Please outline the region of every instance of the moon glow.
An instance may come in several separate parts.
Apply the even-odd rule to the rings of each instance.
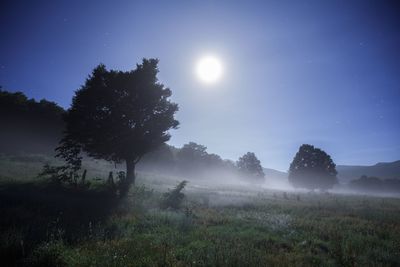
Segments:
[[[202,82],[210,84],[213,83],[217,82],[221,77],[223,70],[220,60],[215,57],[211,56],[207,56],[202,58],[198,61],[198,62],[196,66],[196,73],[198,77]]]

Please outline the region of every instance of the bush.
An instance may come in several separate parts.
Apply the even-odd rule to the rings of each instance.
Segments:
[[[76,188],[88,188],[90,184],[86,179],[87,172],[85,169],[80,175],[77,169],[74,169],[67,165],[63,166],[50,166],[48,163],[43,166],[42,172],[38,174],[38,178],[42,178],[46,179],[55,184],[67,184]]]
[[[168,192],[164,193],[163,198],[161,204],[161,208],[163,209],[167,209],[169,208],[174,210],[178,210],[180,207],[185,196],[181,191],[183,190],[187,183],[185,180],[181,182],[173,189]]]

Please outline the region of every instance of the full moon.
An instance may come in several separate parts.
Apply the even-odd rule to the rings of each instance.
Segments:
[[[207,56],[202,58],[198,61],[196,68],[196,72],[198,77],[202,82],[209,83],[213,83],[217,82],[220,78],[222,74],[222,65],[220,61],[220,60],[215,57],[211,56]]]

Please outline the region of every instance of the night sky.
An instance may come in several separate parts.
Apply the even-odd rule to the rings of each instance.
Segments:
[[[8,91],[21,91],[36,99],[46,98],[68,108],[74,91],[80,87],[93,68],[101,62],[111,69],[126,70],[134,68],[144,56],[160,58],[160,81],[173,90],[173,100],[181,106],[177,116],[181,124],[179,129],[172,131],[171,145],[181,146],[191,140],[207,146],[210,153],[216,153],[225,158],[235,160],[247,151],[254,151],[265,167],[287,170],[290,162],[301,143],[310,143],[327,151],[336,163],[365,165],[400,160],[400,1],[391,1],[129,1],[2,1],[0,5],[0,85]],[[221,60],[224,69],[223,76],[215,84],[207,85],[198,80],[194,71],[197,60],[206,54],[213,54]]]

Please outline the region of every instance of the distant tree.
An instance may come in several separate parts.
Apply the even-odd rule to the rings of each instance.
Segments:
[[[364,192],[366,191],[370,192],[393,193],[399,193],[400,191],[400,179],[381,179],[377,177],[362,175],[359,179],[353,180],[349,183],[350,188],[354,189],[355,190]]]
[[[180,149],[178,151],[176,155],[177,163],[177,167],[179,171],[183,171],[190,174],[195,175],[205,174],[209,171],[215,171],[224,169],[227,165],[221,158],[219,155],[211,153],[211,154],[207,153],[207,147],[193,142],[189,142],[191,143],[186,144]]]
[[[136,69],[125,72],[106,69],[105,65],[100,65],[94,69],[92,73],[81,88],[75,92],[72,103],[65,117],[66,129],[64,136],[58,149],[59,155],[67,160],[75,160],[82,151],[93,158],[117,162],[126,161],[126,178],[121,183],[121,197],[127,193],[131,184],[135,182],[135,166],[145,154],[159,147],[171,138],[167,131],[178,127],[178,121],[173,117],[178,108],[177,104],[170,102],[171,91],[158,81],[157,77],[158,69],[158,59],[143,59],[142,64],[138,64]]]
[[[178,152],[177,155],[177,159],[183,161],[192,161],[192,162],[204,160],[206,157],[208,153],[206,151],[207,147],[201,145],[194,142],[188,142],[190,143],[184,145]]]
[[[303,144],[299,149],[294,158],[290,166],[289,173],[289,181],[294,187],[298,187],[312,189],[320,189],[325,190],[333,187],[333,185],[337,183],[337,175],[336,166],[329,155],[322,150],[311,145]]]
[[[194,173],[199,174],[199,171],[204,169],[205,165],[205,161],[208,154],[206,151],[207,148],[205,146],[198,144],[194,142],[190,142],[184,145],[181,149],[179,149],[176,155],[177,167],[178,172],[190,173]]]
[[[240,172],[248,176],[254,177],[259,179],[263,179],[265,175],[264,173],[260,162],[254,153],[251,152],[247,152],[246,154],[239,158],[238,163],[237,161],[237,166]]]
[[[205,163],[208,168],[218,168],[222,167],[224,163],[222,159],[219,155],[215,154],[211,153],[213,154],[207,154],[205,158]]]
[[[382,191],[384,187],[384,182],[380,179],[377,177],[369,177],[365,175],[362,175],[359,179],[353,180],[350,182],[350,186],[352,189],[366,191]]]

